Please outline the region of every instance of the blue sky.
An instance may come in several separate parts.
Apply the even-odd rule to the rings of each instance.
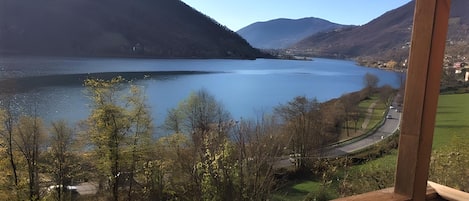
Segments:
[[[362,25],[383,14],[388,11],[399,7],[409,2],[411,0],[288,0],[195,0],[181,0],[186,4],[207,15],[234,31],[236,31],[252,23],[260,21],[265,21],[278,18],[284,18],[297,19],[307,17],[316,17],[328,20],[337,23],[351,25]]]

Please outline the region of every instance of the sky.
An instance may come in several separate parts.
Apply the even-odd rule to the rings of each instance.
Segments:
[[[281,18],[297,19],[307,17],[315,17],[324,19],[336,23],[348,25],[362,25],[378,17],[386,12],[399,7],[409,2],[411,0],[181,0],[185,3],[197,10],[214,19],[219,23],[226,26],[232,30],[236,31],[246,26],[255,22],[264,21]]]

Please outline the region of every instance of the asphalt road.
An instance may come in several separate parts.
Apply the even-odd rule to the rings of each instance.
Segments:
[[[398,128],[400,123],[401,113],[396,111],[395,109],[391,109],[388,111],[388,115],[391,115],[391,118],[386,118],[384,123],[377,131],[370,135],[364,138],[354,142],[336,146],[335,147],[327,148],[323,156],[326,157],[335,157],[344,155],[349,154],[377,143],[382,140],[392,135]]]
[[[385,116],[391,115],[391,118],[386,118],[384,124],[373,133],[366,137],[356,141],[349,143],[345,143],[330,147],[326,148],[323,153],[318,157],[327,158],[331,158],[343,156],[368,147],[377,143],[386,138],[390,136],[399,128],[401,113],[396,111],[396,109],[390,109]],[[274,169],[279,168],[286,168],[295,165],[289,157],[280,157],[274,164]]]

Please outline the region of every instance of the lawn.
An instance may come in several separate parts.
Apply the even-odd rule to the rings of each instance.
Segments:
[[[456,94],[454,95],[441,95],[439,99],[433,143],[433,150],[437,150],[447,145],[457,136],[461,139],[469,143],[469,94]],[[374,166],[395,166],[397,158],[397,150],[388,155],[359,166],[353,168],[366,168]]]
[[[367,131],[369,130],[379,123],[383,118],[387,108],[386,107],[385,103],[379,100],[377,96],[376,95],[374,96],[371,97],[371,98],[360,102],[359,107],[361,110],[366,111],[371,104],[375,102],[376,102],[376,104],[373,110],[373,113],[367,127],[366,126],[365,131]],[[360,126],[363,121],[362,119],[360,122]]]
[[[289,184],[287,184],[285,188],[283,188],[277,192],[273,195],[272,200],[277,201],[299,201],[304,200],[305,197],[311,192],[318,192],[321,187],[321,182],[309,180],[304,180],[300,181],[294,181]],[[329,194],[330,195],[337,196],[334,188],[331,188],[327,190]]]
[[[433,142],[433,150],[442,148],[451,142],[456,136],[460,139],[465,141],[469,143],[469,94],[454,94],[450,95],[441,95],[439,99],[437,114],[436,119],[435,132]]]
[[[443,148],[449,144],[455,137],[468,143],[469,145],[469,94],[457,94],[453,95],[441,95],[439,98],[433,145],[433,149],[436,150]],[[304,181],[293,183],[282,189],[273,196],[274,200],[292,200],[303,200],[304,198],[309,192],[318,190],[321,187],[319,182],[308,180],[304,180]],[[378,159],[368,162],[364,164],[351,167],[350,172],[351,174],[366,171],[371,171],[374,169],[382,167],[392,168],[396,168],[397,153],[397,149],[389,154]],[[379,112],[383,112],[386,108],[386,106],[380,106],[378,110],[375,110],[374,115],[379,116]],[[332,194],[337,194],[337,189],[329,189]],[[362,103],[362,108],[371,103]]]
[[[384,118],[384,113],[386,112],[387,106],[380,100],[379,99],[377,95],[373,95],[375,96],[372,96],[368,99],[361,101],[358,106],[359,110],[363,112],[363,116],[357,121],[357,127],[358,129],[355,133],[355,126],[353,121],[349,121],[349,134],[347,137],[347,130],[345,127],[343,130],[339,141],[349,140],[349,139],[357,137],[366,133],[369,131],[376,125]],[[369,122],[368,123],[366,128],[362,128],[362,125],[367,115],[367,111],[371,104],[372,104],[375,103],[375,106],[373,107],[373,111],[370,117],[371,117]]]

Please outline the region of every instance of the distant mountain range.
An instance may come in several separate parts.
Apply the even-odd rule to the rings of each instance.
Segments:
[[[249,25],[237,31],[237,33],[247,40],[253,47],[264,49],[279,49],[286,48],[298,42],[306,37],[314,34],[320,32],[335,30],[343,28],[347,26],[330,22],[326,20],[312,17],[308,18],[296,19],[276,19],[264,22],[257,22]]]
[[[101,56],[134,57],[179,58],[254,58],[261,56],[260,51],[252,47],[242,38],[234,32],[222,26],[210,18],[193,9],[181,1],[174,0],[36,0],[0,0],[0,54],[37,55],[72,56]]]
[[[390,11],[364,25],[350,28],[344,30],[325,32],[313,35],[299,42],[290,48],[313,55],[323,57],[346,58],[354,58],[360,56],[370,55],[400,49],[410,41],[414,9],[414,2],[411,2],[401,7]]]
[[[289,51],[318,57],[351,58],[356,59],[367,64],[381,60],[385,61],[392,60],[399,62],[403,62],[408,56],[412,27],[415,2],[411,1],[405,5],[390,11],[364,25],[345,29],[337,31],[322,32],[311,36],[291,46]],[[469,57],[469,12],[467,11],[469,7],[469,1],[465,0],[452,0],[451,5],[451,17],[449,21],[448,42],[446,49],[447,54],[451,57]]]

